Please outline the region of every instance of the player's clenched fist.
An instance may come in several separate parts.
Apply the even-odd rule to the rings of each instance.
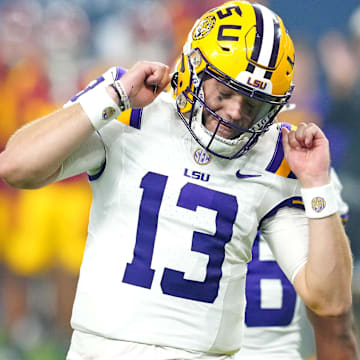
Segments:
[[[128,96],[132,108],[141,108],[151,103],[161,91],[163,91],[170,81],[169,70],[168,66],[158,62],[140,61],[128,70],[125,75],[121,78],[121,82]]]
[[[330,160],[329,144],[327,139],[319,127],[313,123],[301,123],[296,130],[290,131],[282,127],[283,144],[285,156],[292,170],[298,178],[304,188],[324,185],[330,182],[329,174]]]

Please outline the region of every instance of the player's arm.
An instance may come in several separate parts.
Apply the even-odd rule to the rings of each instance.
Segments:
[[[69,107],[59,110],[49,115],[31,122],[18,130],[9,140],[4,151],[0,155],[0,175],[6,183],[17,188],[37,188],[53,182],[57,177],[60,171],[63,161],[73,152],[92,134],[94,130],[88,118],[82,109],[81,104],[75,104]]]
[[[341,360],[342,359],[354,360],[359,359],[359,351],[356,339],[357,330],[355,326],[355,322],[353,313],[351,308],[346,314],[334,317],[320,317],[308,308],[306,308],[307,312],[307,316],[311,323],[314,330],[317,358],[318,360],[327,359]],[[332,181],[338,193],[339,213],[342,214],[343,225],[346,225],[347,215],[349,210],[347,205],[341,197],[342,185],[334,169],[331,169],[331,175]]]
[[[74,104],[54,112],[49,115],[34,121],[18,130],[9,140],[4,151],[0,155],[0,177],[10,185],[19,188],[35,188],[43,186],[56,180],[61,169],[62,163],[89,138],[98,127],[94,126],[94,122],[101,123],[103,111],[109,107],[113,109],[118,108],[121,98],[116,90],[110,85],[102,89],[98,87],[89,90],[87,94],[87,101]],[[169,70],[167,66],[159,63],[142,61],[136,64],[122,77],[121,82],[124,90],[127,95],[131,107],[136,108],[143,107],[152,102],[159,93],[165,88],[169,81]],[[153,91],[156,84],[157,91]]]
[[[307,315],[313,327],[315,336],[317,360],[326,360],[330,359],[335,360],[341,360],[345,359],[350,360],[356,360],[360,357],[355,334],[355,326],[353,314],[351,310],[342,315],[334,317],[321,317],[316,314],[307,307]]]
[[[352,269],[352,257],[349,243],[336,208],[331,209],[331,204],[335,202],[335,191],[331,190],[329,170],[330,164],[329,146],[328,141],[320,129],[314,124],[302,124],[296,130],[291,132],[283,128],[283,144],[286,160],[299,180],[302,187],[306,213],[309,219],[309,248],[307,261],[296,274],[294,281],[294,287],[309,308],[319,315],[326,316],[339,316],[350,310],[352,298],[351,291]],[[316,218],[319,208],[314,207],[311,202],[305,199],[306,192],[311,195],[310,198],[317,198],[321,200],[320,217]],[[329,206],[332,211],[328,216],[322,217],[325,212],[326,216]]]

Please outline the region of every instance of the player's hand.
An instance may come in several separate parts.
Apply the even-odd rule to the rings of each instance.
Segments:
[[[121,81],[129,98],[130,104],[132,108],[141,108],[151,103],[166,87],[170,81],[169,70],[168,66],[158,62],[141,61],[137,63],[124,74]]]
[[[329,169],[330,165],[330,159],[329,142],[319,127],[313,123],[301,123],[295,131],[290,131],[286,128],[282,128],[282,139],[285,157],[291,169],[297,177],[304,188],[320,186],[330,183]]]

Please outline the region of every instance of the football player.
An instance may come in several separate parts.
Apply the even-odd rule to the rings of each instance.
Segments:
[[[138,62],[125,73],[120,67],[112,68],[71,99],[67,106],[22,128],[12,136],[0,158],[0,176],[13,187],[35,188],[87,171],[93,192],[87,239],[71,321],[74,331],[67,359],[232,359],[240,347],[244,318],[246,272],[254,238],[259,228],[286,275],[307,305],[319,315],[335,316],[347,312],[351,305],[352,258],[348,242],[339,217],[335,191],[329,176],[330,158],[328,140],[316,125],[303,123],[295,131],[285,124],[273,124],[274,118],[291,97],[294,66],[294,47],[280,17],[266,7],[244,1],[233,1],[208,11],[195,24],[183,49],[178,68],[172,79],[176,101],[163,91],[170,80],[168,65],[145,61]],[[125,124],[115,120],[121,115]]]

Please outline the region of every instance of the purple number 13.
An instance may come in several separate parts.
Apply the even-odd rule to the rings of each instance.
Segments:
[[[161,289],[164,294],[213,304],[218,294],[219,284],[222,274],[221,268],[225,257],[225,245],[231,240],[233,228],[238,208],[236,197],[191,183],[187,183],[182,188],[177,202],[177,206],[193,211],[199,206],[216,211],[216,233],[212,235],[194,231],[192,239],[192,251],[203,253],[209,256],[205,280],[203,282],[184,279],[184,272],[179,271],[168,268],[164,269],[161,281]],[[135,248],[132,262],[127,264],[123,278],[123,282],[137,286],[151,289],[155,270],[151,269],[151,264],[158,223],[158,217],[168,177],[157,173],[149,172],[142,178],[140,187],[144,189],[140,205]]]

